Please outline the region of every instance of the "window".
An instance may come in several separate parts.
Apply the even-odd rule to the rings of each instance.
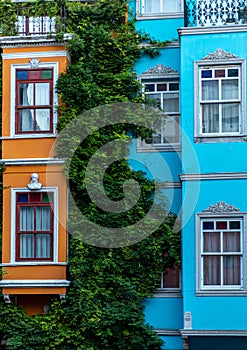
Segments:
[[[16,195],[16,260],[19,261],[31,261],[29,260],[49,261],[53,259],[53,232],[54,228],[53,215],[53,209],[54,197],[52,192],[17,192]]]
[[[49,133],[53,132],[53,69],[17,69],[16,74],[16,134],[41,133]]]
[[[181,12],[183,9],[183,1],[181,0],[141,0],[141,13],[144,14],[149,14],[174,13]]]
[[[162,273],[161,278],[161,284],[160,288],[163,289],[172,291],[173,290],[175,291],[180,290],[180,271],[179,267],[175,265],[173,268],[167,268],[165,272],[166,273]]]
[[[202,67],[199,72],[200,76],[200,134],[205,135],[237,135],[241,133],[241,95],[240,66],[219,66],[217,67]]]
[[[239,289],[242,285],[242,262],[243,254],[242,249],[243,219],[238,217],[226,218],[217,217],[213,218],[209,218],[201,219],[201,280],[202,288],[228,288]]]
[[[180,111],[179,96],[179,81],[147,81],[143,80],[143,83],[145,94],[148,98],[154,100],[156,105],[160,108],[165,112],[165,118],[164,118],[161,126],[153,125],[154,132],[151,139],[146,139],[145,142],[147,144],[151,144],[158,147],[167,146],[170,144],[179,144],[180,135],[179,134]]]

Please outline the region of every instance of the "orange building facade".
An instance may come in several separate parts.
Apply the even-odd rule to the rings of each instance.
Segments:
[[[58,76],[66,70],[66,66],[69,62],[65,44],[57,43],[55,38],[48,38],[44,35],[25,37],[21,36],[0,38],[0,43],[2,50],[3,76],[2,94],[3,98],[2,111],[2,157],[5,168],[3,175],[3,225],[2,248],[2,268],[3,274],[0,286],[6,302],[13,302],[24,307],[25,311],[30,315],[44,313],[51,299],[55,297],[63,299],[70,281],[66,280],[67,250],[67,239],[66,223],[67,211],[66,180],[62,169],[63,161],[55,158],[52,150],[56,137],[57,112],[55,107],[58,103],[55,87]]]

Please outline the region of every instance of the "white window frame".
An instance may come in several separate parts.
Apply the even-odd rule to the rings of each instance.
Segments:
[[[163,10],[163,3],[162,5],[163,0],[160,0],[160,11],[156,13],[152,12],[147,12],[146,8],[145,7],[145,0],[137,0],[136,3],[136,8],[137,18],[140,17],[149,17],[147,18],[154,17],[160,17],[160,16],[169,18],[170,17],[183,17],[184,5],[184,4],[183,0],[170,0],[173,1],[177,1],[177,4],[178,10],[172,12]]]
[[[246,90],[245,85],[246,81],[245,76],[246,69],[245,68],[245,61],[237,59],[227,59],[221,61],[217,59],[217,61],[215,60],[195,61],[194,73],[195,79],[195,89],[194,94],[195,98],[194,111],[194,116],[195,120],[194,127],[195,143],[206,142],[208,143],[213,142],[238,142],[245,141],[246,133],[246,124],[245,117],[246,119],[245,102],[245,98]],[[222,106],[224,102],[225,103],[230,102],[235,102],[235,100],[227,100],[219,99],[216,101],[211,100],[206,102],[201,100],[201,71],[204,70],[211,69],[214,71],[218,69],[230,69],[239,68],[239,99],[236,98],[236,103],[240,103],[239,128],[239,132],[225,132],[207,133],[203,133],[202,128],[202,105],[205,103],[218,103]],[[223,78],[215,78],[218,79],[225,79]]]
[[[42,261],[34,260],[28,261],[16,261],[16,224],[17,226],[16,219],[16,194],[20,192],[25,193],[32,192],[28,189],[24,188],[15,188],[11,189],[11,230],[10,241],[11,239],[10,246],[11,249],[10,254],[10,264],[21,265],[44,264],[46,265],[50,263],[58,263],[58,187],[44,187],[37,191],[42,192],[49,192],[53,194],[54,205],[53,208],[54,211],[53,216],[54,223],[53,224],[54,229],[53,236],[53,261]]]
[[[166,77],[156,76],[148,78],[144,76],[142,78],[140,75],[140,80],[142,84],[142,89],[143,95],[147,96],[153,94],[161,94],[161,110],[163,107],[163,95],[171,93],[177,93],[179,100],[179,109],[178,113],[174,112],[169,113],[165,111],[160,113],[164,113],[164,124],[168,120],[174,117],[178,116],[179,131],[178,138],[178,142],[172,143],[149,143],[144,140],[138,139],[137,146],[137,151],[141,152],[145,152],[145,151],[149,152],[153,150],[172,151],[179,151],[181,147],[181,135],[180,131],[181,121],[180,98],[180,82],[179,75],[171,77]],[[167,84],[168,87],[171,83],[179,84],[179,90],[169,91],[171,90],[165,91],[157,91],[157,84]],[[155,91],[151,92],[145,91],[145,84],[155,84]],[[162,136],[162,131],[161,134]]]
[[[239,294],[247,293],[247,270],[245,266],[246,264],[246,254],[247,250],[245,233],[247,226],[247,213],[241,212],[237,213],[200,213],[196,214],[196,277],[197,275],[196,290],[198,295],[203,294],[215,295],[224,294],[232,294],[241,293]],[[240,236],[241,252],[235,254],[241,256],[240,275],[241,285],[203,285],[203,256],[208,255],[217,255],[222,256],[225,254],[222,252],[214,254],[207,254],[203,253],[203,238],[202,221],[235,221],[240,219],[241,223]],[[221,270],[221,275],[223,272]]]
[[[58,99],[57,95],[55,91],[56,82],[58,77],[58,62],[54,62],[48,63],[44,62],[40,62],[38,69],[49,68],[53,68],[53,107],[54,105],[53,112],[53,129],[52,133],[37,133],[23,134],[25,133],[17,134],[16,131],[16,92],[16,70],[21,69],[26,69],[30,70],[30,64],[24,64],[20,65],[16,64],[11,64],[11,75],[10,80],[11,78],[10,91],[10,138],[41,138],[55,136],[57,135],[56,127],[58,118],[57,113],[55,106],[58,105]]]

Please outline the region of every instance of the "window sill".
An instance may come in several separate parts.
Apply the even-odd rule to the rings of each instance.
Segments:
[[[234,142],[247,142],[247,138],[246,135],[222,136],[224,135],[214,136],[200,136],[202,135],[194,137],[194,143],[216,143],[223,142],[221,143]]]
[[[35,134],[18,134],[10,136],[6,136],[0,137],[1,140],[8,140],[19,139],[23,140],[24,139],[41,138],[56,138],[58,134],[54,133],[41,134],[37,134],[33,133]]]
[[[230,290],[224,289],[226,290],[221,289],[223,290],[204,290],[196,291],[196,296],[206,296],[204,297],[211,296],[247,296],[247,290]]]
[[[147,13],[143,14],[139,13],[136,14],[136,19],[139,20],[164,19],[180,18],[184,18],[184,13],[182,12],[173,12],[169,13]]]
[[[173,144],[165,145],[154,145],[150,144],[150,145],[137,146],[137,152],[139,153],[143,153],[160,152],[158,151],[165,152],[180,152],[181,150],[181,146],[180,144],[176,144],[172,145]]]
[[[181,289],[158,289],[154,291],[152,297],[157,298],[182,298],[182,294]]]

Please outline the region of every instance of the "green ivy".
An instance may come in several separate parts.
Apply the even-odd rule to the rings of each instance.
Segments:
[[[144,315],[145,301],[159,285],[161,271],[175,263],[180,265],[180,235],[171,231],[176,217],[170,213],[165,222],[150,236],[138,243],[120,248],[102,248],[85,243],[74,235],[70,236],[69,249],[68,278],[72,281],[65,302],[53,300],[47,314],[28,317],[21,308],[13,305],[6,305],[0,299],[0,331],[3,338],[7,340],[6,348],[12,350],[54,350],[161,350],[162,342],[150,325],[146,324]],[[73,34],[73,39],[68,42],[67,46],[71,59],[66,72],[60,76],[57,85],[57,90],[63,106],[59,108],[59,118],[58,127],[60,131],[80,114],[96,107],[119,102],[145,103],[134,68],[135,62],[145,54],[158,55],[158,50],[151,48],[148,51],[143,43],[152,42],[149,35],[136,31],[134,20],[130,18],[125,24],[126,4],[125,0],[98,0],[91,4],[76,2],[66,3],[66,31]],[[116,148],[115,152],[125,156],[108,168],[104,177],[105,191],[111,200],[119,201],[124,198],[123,185],[128,179],[133,179],[139,183],[142,194],[133,209],[124,214],[110,214],[98,209],[91,201],[86,190],[84,176],[89,159],[100,147],[117,138],[128,140],[131,133],[137,136],[147,131],[117,124],[109,128],[104,128],[88,137],[77,149],[70,165],[66,170],[72,195],[83,214],[90,220],[100,225],[111,227],[126,226],[143,218],[152,204],[154,182],[146,178],[145,174],[130,169],[127,161],[128,147],[123,150]],[[65,151],[72,146],[69,138],[58,142],[57,155],[63,157]],[[69,230],[76,230],[75,212],[70,211]],[[90,175],[92,181],[97,183],[100,175],[97,169]],[[55,11],[58,1],[45,2]],[[85,120],[86,124],[93,127],[98,120]],[[38,13],[44,1],[34,2]],[[165,210],[160,206],[160,212]]]

